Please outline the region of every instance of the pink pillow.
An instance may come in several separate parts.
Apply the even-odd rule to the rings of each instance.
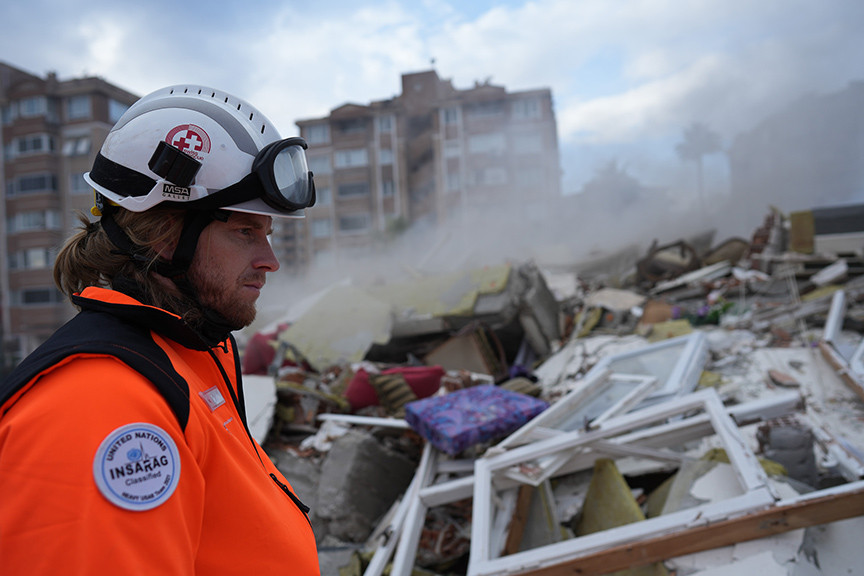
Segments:
[[[432,395],[439,389],[441,379],[447,372],[440,366],[407,366],[405,367],[396,367],[383,370],[381,374],[392,374],[397,373],[402,374],[409,386],[418,398],[424,398]],[[368,406],[379,406],[379,399],[374,389],[369,382],[369,374],[361,367],[355,374],[345,390],[344,395],[349,402],[354,412]]]

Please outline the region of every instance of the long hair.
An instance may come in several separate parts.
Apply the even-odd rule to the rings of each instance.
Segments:
[[[166,289],[165,285],[155,278],[152,266],[159,256],[156,246],[174,245],[180,233],[183,223],[183,210],[156,207],[145,212],[137,213],[116,207],[113,218],[135,244],[145,249],[143,262],[136,262],[117,248],[108,237],[99,222],[91,222],[85,214],[78,212],[81,228],[65,242],[59,252],[54,265],[54,280],[59,290],[69,297],[90,286],[114,288],[115,281],[121,278],[137,287],[137,297],[147,304],[159,307],[181,315],[188,310],[188,299],[179,294],[177,290]]]

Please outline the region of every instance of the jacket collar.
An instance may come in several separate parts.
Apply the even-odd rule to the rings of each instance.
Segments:
[[[98,287],[87,287],[80,293],[72,296],[72,302],[82,309],[108,313],[128,322],[145,327],[188,348],[203,351],[216,346],[224,340],[211,341],[195,331],[179,316],[160,308],[144,304],[132,297],[116,290]]]

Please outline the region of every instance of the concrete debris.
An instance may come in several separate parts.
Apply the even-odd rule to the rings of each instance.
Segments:
[[[864,525],[864,238],[843,211],[820,208],[787,216],[773,208],[749,240],[734,237],[712,246],[714,231],[640,251],[634,247],[562,269],[542,270],[530,262],[362,287],[341,283],[305,305],[303,310],[248,339],[243,361],[250,416],[256,435],[302,499],[311,506],[323,575],[494,574],[697,574],[705,576],[746,573],[814,576],[857,572],[863,558],[853,537]],[[523,420],[512,421],[519,407],[531,407]]]

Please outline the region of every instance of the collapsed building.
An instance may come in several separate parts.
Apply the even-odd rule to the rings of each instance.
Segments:
[[[619,285],[610,285],[601,258],[571,270],[545,271],[531,262],[499,265],[391,285],[337,285],[319,294],[303,313],[254,335],[244,355],[248,391],[263,398],[250,420],[265,448],[311,510],[324,574],[608,574],[822,574],[853,573],[860,562],[854,538],[864,513],[864,340],[861,336],[864,307],[864,239],[849,210],[822,209],[785,215],[773,209],[750,239],[733,238],[714,244],[710,234],[651,247],[631,259]],[[609,266],[621,269],[622,254],[609,254]]]

